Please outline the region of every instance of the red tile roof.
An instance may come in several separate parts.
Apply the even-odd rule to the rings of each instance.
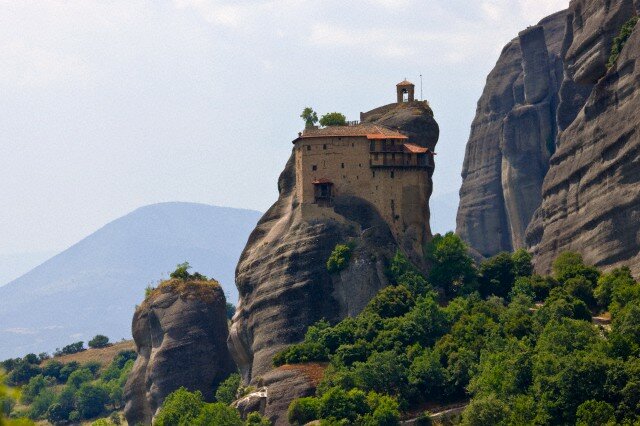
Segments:
[[[295,143],[298,139],[315,138],[340,137],[365,137],[368,139],[408,139],[408,137],[397,131],[392,130],[386,127],[367,123],[351,126],[330,126],[323,128],[317,128],[305,129],[299,137],[293,142]]]
[[[411,153],[414,154],[423,154],[431,151],[427,148],[421,147],[417,145],[409,143],[408,143],[403,144],[403,145],[405,152]]]
[[[401,82],[396,85],[398,86],[415,86],[414,84],[410,82],[405,79]]]

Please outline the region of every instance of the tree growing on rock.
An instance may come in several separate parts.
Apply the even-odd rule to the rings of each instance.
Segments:
[[[305,128],[309,128],[314,126],[318,121],[318,116],[316,112],[310,107],[305,107],[303,111],[300,116],[305,122]]]
[[[346,125],[346,117],[344,114],[337,112],[332,112],[323,115],[319,121],[321,125],[325,127],[330,126],[341,126]]]

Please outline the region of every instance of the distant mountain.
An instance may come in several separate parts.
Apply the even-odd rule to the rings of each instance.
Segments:
[[[238,296],[234,281],[235,267],[242,250],[261,213],[256,211],[217,207],[190,203],[164,203],[143,207],[108,224],[86,238],[17,279],[0,288],[0,359],[32,352],[50,351],[73,341],[86,341],[97,334],[105,334],[113,340],[130,337],[132,316],[136,305],[142,301],[146,286],[168,276],[178,263],[189,261],[194,270],[219,280],[229,301],[236,304]]]
[[[55,255],[58,251],[47,251],[39,252],[32,252],[10,253],[0,255],[0,287],[21,276],[50,258]]]

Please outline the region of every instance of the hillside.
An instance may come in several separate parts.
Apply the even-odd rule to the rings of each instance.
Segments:
[[[86,340],[99,333],[107,335],[113,340],[131,336],[131,316],[136,304],[142,300],[145,287],[158,281],[179,263],[188,260],[195,269],[220,281],[230,302],[237,301],[237,291],[234,284],[234,267],[251,230],[260,216],[260,212],[188,203],[164,203],[143,207],[110,223],[73,246],[0,289],[0,359],[32,352],[50,351],[71,341]]]

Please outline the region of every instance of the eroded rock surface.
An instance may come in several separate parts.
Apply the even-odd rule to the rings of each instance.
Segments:
[[[138,356],[125,387],[125,415],[129,424],[149,424],[167,395],[182,386],[191,391],[200,390],[207,401],[213,401],[214,393],[218,383],[237,370],[226,346],[228,334],[225,297],[222,288],[214,281],[191,281],[172,280],[162,283],[136,310],[133,320],[132,329]]]
[[[557,129],[556,110],[563,68],[560,58],[567,12],[560,12],[545,19],[538,25],[524,31],[504,48],[495,68],[490,73],[473,122],[462,171],[463,183],[460,193],[460,203],[457,218],[457,233],[480,255],[487,256],[525,246],[525,230],[541,201],[541,188],[551,154],[555,148]]]
[[[538,219],[530,226],[528,240],[533,247],[536,270],[541,273],[548,272],[554,258],[563,250],[581,251],[586,261],[604,268],[627,264],[637,277],[640,273],[640,33],[637,26],[619,58],[616,66],[604,75],[602,66],[602,55],[597,49],[605,51],[610,44],[600,34],[616,34],[607,26],[614,20],[618,24],[629,19],[620,17],[621,11],[633,12],[631,1],[609,2],[621,8],[606,11],[595,8],[596,1],[576,1],[571,4],[572,9],[581,6],[584,14],[583,25],[596,26],[593,41],[586,32],[582,38],[588,40],[572,50],[584,52],[585,58],[579,57],[574,58],[575,73],[588,80],[599,79],[586,104],[572,124],[562,133],[558,150],[551,160],[551,166],[544,181],[542,206],[536,215]],[[595,25],[595,18],[604,23]]]
[[[324,208],[321,215],[316,208],[311,215],[303,209],[297,198],[295,187],[296,180],[294,163],[292,155],[278,181],[279,198],[263,217],[251,235],[237,267],[236,282],[240,295],[240,301],[230,329],[229,348],[240,369],[245,383],[268,385],[268,394],[278,387],[284,392],[281,405],[267,401],[268,416],[277,423],[286,418],[286,401],[290,401],[292,394],[286,394],[288,386],[277,384],[285,378],[272,378],[272,357],[288,345],[302,340],[308,326],[323,318],[333,322],[360,312],[372,297],[388,284],[385,272],[385,262],[393,256],[402,243],[396,241],[388,225],[372,205],[357,197],[336,196],[332,208]],[[365,114],[366,120],[404,131],[412,143],[431,148],[435,146],[438,136],[438,129],[431,112],[421,101],[414,104],[390,105],[378,110],[377,117]],[[347,269],[333,275],[327,271],[326,263],[335,245],[354,241],[356,249]],[[431,191],[430,183],[428,194],[424,194],[427,201]],[[428,216],[423,219],[428,228]]]

